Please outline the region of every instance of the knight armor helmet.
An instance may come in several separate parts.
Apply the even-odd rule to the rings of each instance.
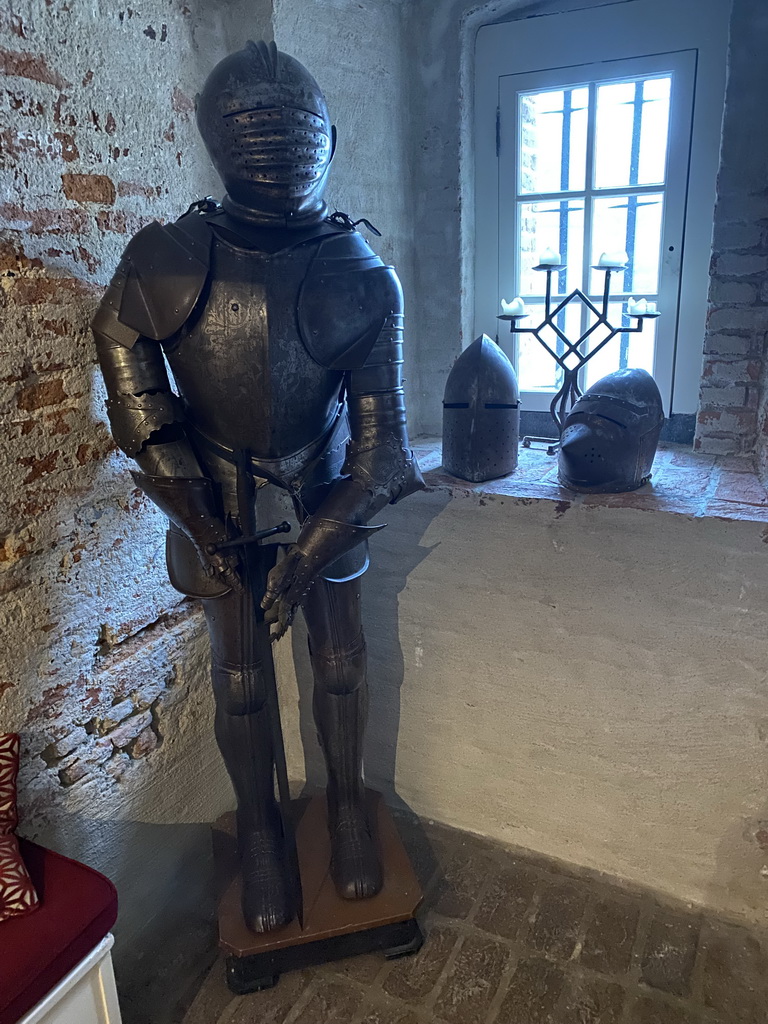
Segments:
[[[453,475],[476,483],[514,473],[518,462],[519,424],[519,392],[517,379],[513,366],[499,346],[486,335],[482,335],[473,342],[456,361],[448,377],[443,401],[443,467]]]
[[[241,217],[244,210],[262,223],[311,218],[325,215],[326,209],[322,197],[334,148],[335,134],[323,95],[313,76],[296,59],[276,49],[275,44],[249,41],[244,48],[223,59],[212,71],[196,101],[198,128],[213,162],[226,187],[225,208],[234,206]]]
[[[598,381],[578,399],[566,418],[560,443],[558,474],[560,483],[573,490],[590,493],[632,491],[648,482],[664,419],[661,395],[653,377],[643,369],[623,369],[608,375]]]

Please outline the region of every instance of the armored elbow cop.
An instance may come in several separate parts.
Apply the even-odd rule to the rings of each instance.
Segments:
[[[385,497],[388,502],[393,504],[410,494],[424,488],[424,481],[412,451],[404,445],[402,436],[393,432],[367,440],[350,442],[342,472],[360,484],[374,499]]]
[[[134,458],[142,452],[151,437],[163,428],[182,420],[180,402],[171,389],[159,343],[138,337],[138,333],[120,322],[109,300],[109,291],[93,322],[93,328],[100,364],[108,395],[107,412],[115,442],[129,457]]]

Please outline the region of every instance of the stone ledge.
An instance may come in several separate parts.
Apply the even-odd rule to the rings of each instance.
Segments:
[[[419,438],[413,443],[428,489],[444,489],[456,493],[503,496],[527,500],[540,499],[592,507],[626,508],[665,512],[686,516],[764,522],[768,524],[768,493],[756,475],[754,460],[751,456],[713,456],[692,451],[689,446],[670,444],[661,445],[654,460],[652,481],[635,491],[626,493],[585,495],[561,486],[557,479],[557,459],[540,450],[521,448],[518,469],[509,476],[477,484],[462,480],[445,472],[441,464],[441,440],[437,438]]]

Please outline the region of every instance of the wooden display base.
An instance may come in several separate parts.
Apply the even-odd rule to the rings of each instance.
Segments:
[[[296,834],[304,898],[304,928],[295,920],[283,928],[263,934],[250,932],[241,913],[241,883],[236,846],[234,812],[223,816],[214,825],[213,842],[219,893],[218,919],[220,947],[228,953],[226,966],[227,982],[232,991],[243,994],[275,985],[281,973],[365,953],[383,951],[388,958],[416,953],[424,941],[415,914],[424,897],[390,814],[379,794],[368,790],[369,812],[376,825],[385,882],[379,895],[365,900],[344,900],[337,895],[329,873],[330,853],[325,795],[310,799],[299,821]]]

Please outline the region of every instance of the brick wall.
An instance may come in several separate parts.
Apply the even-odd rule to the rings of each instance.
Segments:
[[[761,382],[768,326],[768,135],[765,129],[765,98],[768,93],[768,66],[764,57],[768,43],[768,9],[762,0],[735,0],[731,28],[729,68],[714,227],[708,317],[695,448],[715,454],[735,454],[757,450],[762,462],[767,462],[763,449],[767,442],[764,388]]]
[[[172,220],[218,184],[194,128],[192,95],[226,44],[214,21],[204,25],[182,0],[149,0],[134,8],[108,0],[98,5],[49,0],[0,1],[0,129],[2,192],[0,207],[0,302],[3,324],[0,357],[2,516],[0,523],[0,619],[4,628],[0,663],[0,729],[22,732],[21,831],[106,870],[122,887],[124,932],[130,929],[139,837],[145,864],[155,844],[178,840],[180,827],[210,820],[230,801],[229,791],[213,740],[201,613],[168,585],[164,565],[164,519],[136,489],[106,427],[103,392],[88,324],[96,304],[129,237],[151,219]],[[162,879],[139,885],[145,901]]]

